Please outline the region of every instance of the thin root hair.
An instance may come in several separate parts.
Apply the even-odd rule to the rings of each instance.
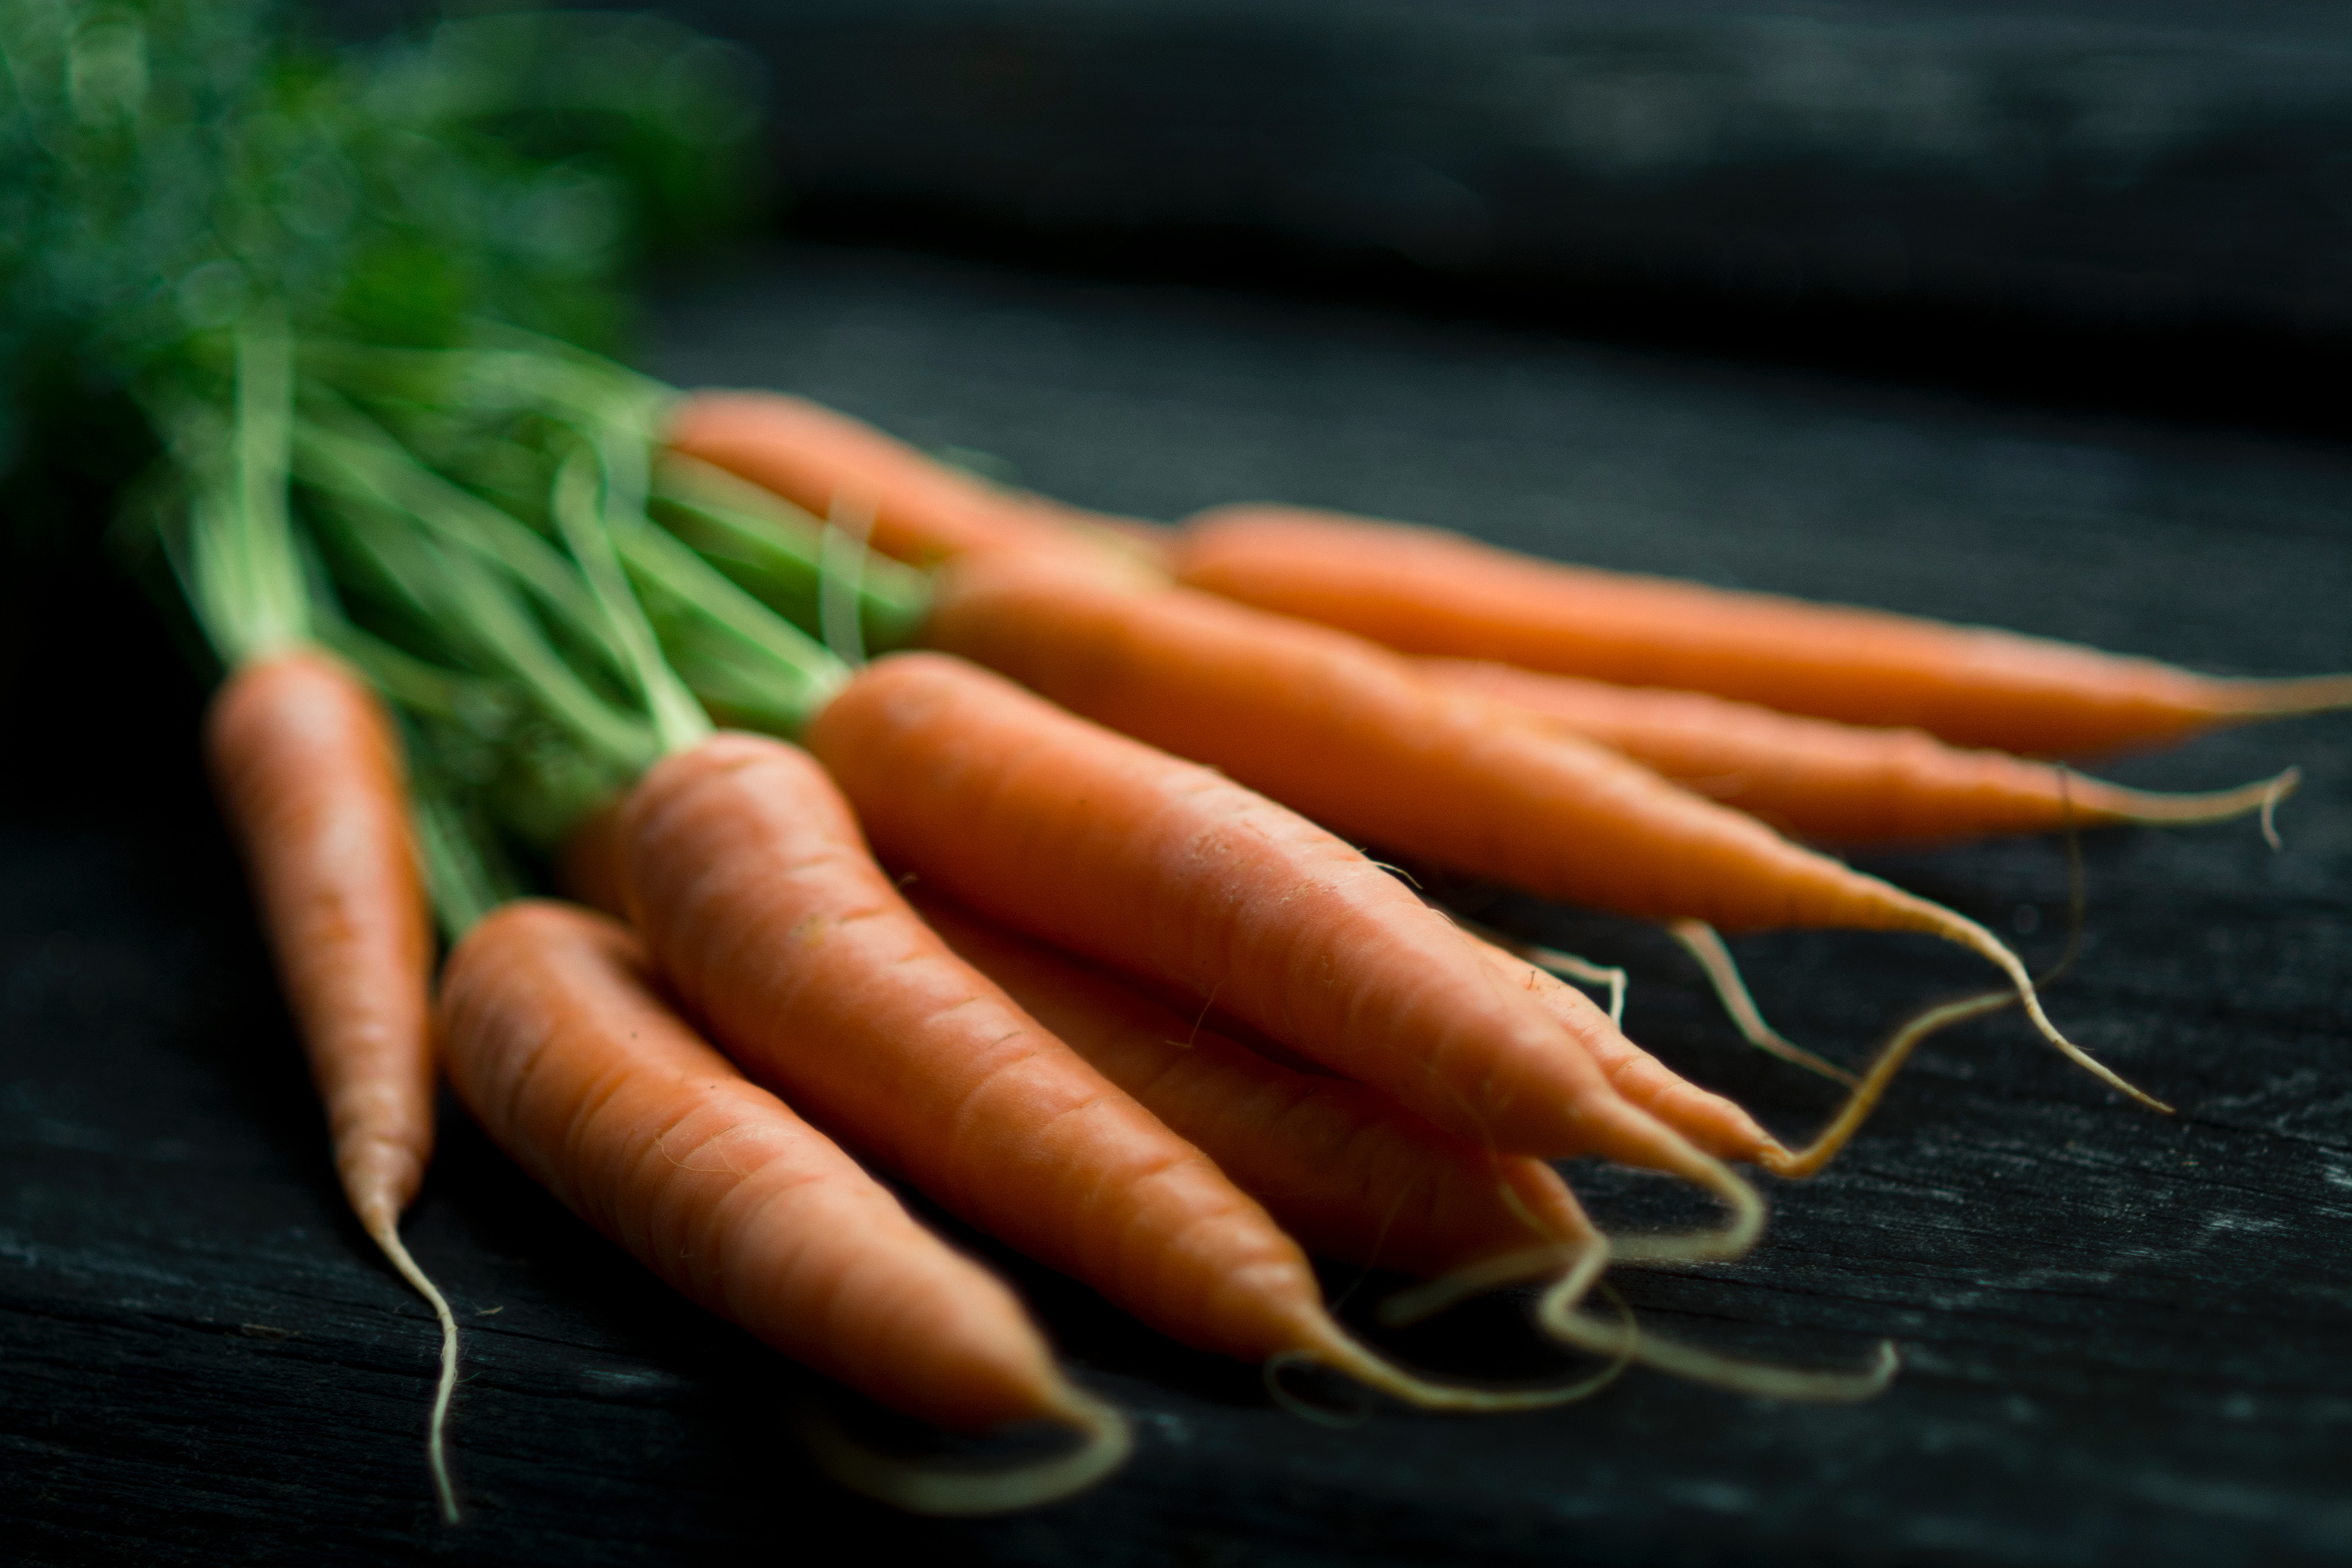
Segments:
[[[1852,1089],[1861,1081],[1853,1073],[1788,1040],[1767,1023],[1754,1001],[1727,945],[1713,926],[1699,920],[1684,918],[1664,921],[1664,930],[1693,957],[1712,986],[1723,1010],[1748,1044],[1779,1058]]]
[[[368,1232],[404,1279],[432,1306],[441,1326],[441,1363],[428,1426],[427,1460],[444,1523],[456,1524],[460,1516],[447,1465],[445,1441],[446,1420],[457,1379],[457,1326],[447,1300],[414,1260],[396,1232],[396,1215],[387,1213],[369,1222]]]
[[[795,1423],[798,1435],[817,1466],[835,1481],[855,1491],[907,1512],[939,1517],[968,1517],[1004,1513],[1055,1501],[1086,1489],[1123,1464],[1133,1449],[1133,1434],[1124,1415],[1113,1406],[1073,1387],[1062,1390],[1059,1418],[1081,1436],[1082,1444],[1070,1453],[992,1471],[886,1456],[846,1434],[829,1413],[813,1401],[803,1404]]]
[[[1890,1384],[1900,1363],[1892,1341],[1881,1341],[1871,1366],[1860,1372],[1838,1372],[1789,1367],[1724,1355],[1640,1331],[1619,1294],[1604,1284],[1600,1291],[1619,1307],[1625,1321],[1612,1326],[1582,1313],[1564,1292],[1554,1290],[1538,1307],[1538,1321],[1558,1339],[1580,1349],[1630,1357],[1635,1363],[1695,1382],[1737,1393],[1783,1400],[1817,1403],[1854,1403],[1875,1397]]]

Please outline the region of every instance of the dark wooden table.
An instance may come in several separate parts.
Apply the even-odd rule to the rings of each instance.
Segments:
[[[1310,1426],[1271,1406],[1251,1371],[1172,1349],[1065,1282],[964,1237],[1011,1271],[1084,1379],[1137,1415],[1136,1460],[1097,1493],[1032,1516],[956,1523],[902,1519],[814,1480],[779,1419],[803,1384],[778,1358],[668,1296],[511,1170],[456,1109],[407,1235],[467,1326],[452,1437],[467,1521],[436,1522],[420,1455],[435,1350],[429,1318],[340,1210],[315,1107],[193,757],[197,694],[123,589],[89,566],[15,584],[0,831],[0,1552],[21,1563],[597,1563],[902,1556],[1049,1563],[1836,1562],[2221,1563],[2352,1558],[2352,720],[2310,721],[2225,736],[2115,770],[2151,784],[2212,785],[2305,764],[2275,856],[2249,826],[2089,837],[2087,952],[2049,1005],[2079,1041],[2182,1110],[2168,1120],[2124,1105],[2004,1017],[1939,1039],[1844,1160],[1811,1184],[1776,1186],[1770,1237],[1741,1265],[1622,1279],[1645,1321],[1759,1356],[1852,1364],[1886,1335],[1906,1357],[1892,1392],[1858,1408],[1773,1405],[1635,1373],[1582,1406],[1475,1423],[1380,1407],[1351,1430]],[[1070,500],[1158,516],[1255,495],[1422,518],[1561,556],[2010,625],[2232,671],[2352,668],[2352,463],[2340,449],[2006,409],[1305,305],[1059,281],[845,250],[775,250],[679,284],[656,316],[648,363],[679,382],[763,383],[813,393],[926,442],[988,451]],[[1633,971],[1631,1032],[1792,1134],[1823,1115],[1830,1091],[1739,1047],[1670,946],[1643,927],[1492,896],[1491,916]],[[1966,957],[1910,939],[1795,935],[1738,943],[1766,1012],[1794,1037],[1851,1060],[1908,1006],[1982,983]],[[1864,861],[2009,932],[2036,963],[2063,943],[2063,849],[2042,839]],[[1428,1365],[1500,1376],[1549,1370],[1508,1297],[1391,1344]],[[1570,1173],[1605,1220],[1637,1225],[1688,1212],[1656,1184],[1580,1166]],[[1381,1284],[1332,1274],[1354,1311]]]

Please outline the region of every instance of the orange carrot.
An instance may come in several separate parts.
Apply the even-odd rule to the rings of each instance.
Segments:
[[[723,734],[656,764],[631,795],[623,822],[625,875],[633,915],[667,975],[752,1077],[775,1086],[948,1207],[1044,1262],[1086,1279],[1116,1303],[1183,1342],[1258,1363],[1312,1360],[1419,1405],[1464,1409],[1515,1408],[1559,1396],[1438,1387],[1398,1371],[1351,1339],[1328,1316],[1303,1253],[1205,1158],[1034,1022],[925,927],[871,860],[847,806],[812,758],[778,742]],[[864,677],[819,718],[820,729],[856,702]],[[967,732],[941,748],[955,752],[977,738]]]
[[[931,655],[896,655],[870,666],[812,723],[804,739],[850,798],[880,852],[971,907],[1070,951],[1183,987],[1327,1067],[1378,1089],[1453,1133],[1506,1152],[1553,1157],[1589,1153],[1685,1175],[1751,1215],[1753,1197],[1717,1163],[1616,1094],[1580,1042],[1527,998],[1494,981],[1472,942],[1343,841],[1221,775],[1076,719],[960,661]]]
[[[1011,1290],[916,1223],[896,1198],[778,1099],[747,1081],[660,999],[638,941],[609,920],[549,901],[508,904],[476,925],[450,955],[439,1014],[453,1087],[495,1141],[563,1203],[683,1294],[787,1354],[893,1407],[950,1429],[980,1431],[1024,1421],[1053,1421],[1088,1435],[1087,1447],[1067,1458],[1011,1476],[961,1478],[850,1464],[838,1442],[817,1450],[844,1479],[923,1512],[976,1512],[1043,1501],[1091,1482],[1123,1459],[1129,1441],[1118,1415],[1069,1384]]]
[[[1957,749],[1919,730],[1874,729],[1804,717],[1690,691],[1622,687],[1488,662],[1430,658],[1418,661],[1423,674],[1451,688],[1506,701],[1631,757],[1688,788],[1798,836],[1851,841],[1939,839],[2127,823],[2189,825],[2269,811],[2298,781],[2295,770],[2242,788],[2201,794],[2159,794],[2132,789],[1990,751]]]
[[[945,466],[865,424],[807,400],[764,391],[705,391],[687,400],[674,416],[666,437],[671,449],[748,479],[821,518],[843,510],[871,519],[870,545],[885,554],[923,566],[974,550],[1011,548],[1067,552],[1075,549],[1130,548],[1151,526],[1077,510],[1034,495],[1011,492]],[[1112,543],[1121,534],[1131,536],[1124,546]]]
[[[1406,652],[1496,661],[1626,685],[1700,690],[1792,712],[1865,725],[1917,727],[1958,744],[2048,756],[2082,755],[2176,740],[2219,725],[2352,706],[2352,675],[2284,680],[2226,679],[2056,641],[1859,609],[1541,562],[1440,531],[1276,505],[1220,507],[1187,521],[1174,552],[1181,581],[1269,610],[1332,626]]]
[[[2163,1109],[2067,1041],[2046,1018],[2021,963],[1993,934],[1958,914],[1790,842],[1750,817],[1679,789],[1628,759],[1483,698],[1439,689],[1401,658],[1348,635],[1181,588],[1149,589],[1064,562],[1003,553],[962,562],[943,578],[926,640],[1007,674],[1078,714],[1213,767],[1339,830],[1549,896],[1648,918],[1695,918],[1731,931],[1797,926],[1919,931],[1963,945],[2001,968],[2052,1044],[2114,1088]]]
[[[1263,1036],[1242,1047],[915,886],[911,901],[957,953],[1179,1135],[1192,1142],[1313,1253],[1435,1278],[1436,1283],[1395,1301],[1397,1321],[1425,1315],[1466,1296],[1522,1279],[1557,1275],[1551,1292],[1572,1307],[1611,1261],[1610,1242],[1592,1229],[1557,1173],[1538,1162],[1502,1154],[1447,1135],[1359,1084],[1281,1067],[1260,1053],[1293,1054]],[[559,878],[616,913],[626,906],[621,811],[607,807],[575,826],[559,856]],[[1601,1352],[1619,1358],[1600,1380],[1631,1359],[1668,1360],[1675,1370],[1744,1387],[1738,1376],[1679,1362],[1654,1335],[1621,1342],[1601,1330]],[[1637,1246],[1664,1255],[1720,1255],[1724,1240],[1715,1237],[1643,1239]]]
[[[919,883],[909,896],[916,910],[961,957],[1002,987],[1023,1009],[1212,1160],[1313,1254],[1432,1278],[1510,1257],[1590,1247],[1598,1236],[1558,1173],[1538,1160],[1502,1154],[1440,1131],[1359,1083],[1292,1070],[923,889]]]
[[[1615,1243],[1594,1230],[1557,1173],[1539,1162],[1500,1155],[1441,1132],[1360,1085],[1288,1070],[1166,1009],[939,899],[917,894],[918,910],[955,948],[1087,1059],[1209,1155],[1313,1251],[1341,1260],[1402,1269],[1431,1280],[1381,1304],[1384,1321],[1411,1322],[1476,1292],[1543,1273],[1559,1277],[1539,1303],[1538,1320],[1552,1333],[1580,1347],[1746,1392],[1786,1398],[1843,1401],[1874,1397],[1894,1372],[1890,1354],[1861,1375],[1765,1366],[1713,1354],[1633,1329],[1593,1321],[1575,1308],[1609,1260],[1664,1261],[1694,1256],[1689,1237],[1639,1237]],[[1779,1149],[1727,1102],[1717,1103],[1746,1129],[1742,1153]]]
[[[442,1441],[456,1366],[456,1324],[446,1301],[412,1259],[397,1233],[398,1217],[417,1192],[432,1152],[434,1070],[428,989],[433,952],[430,920],[409,826],[401,749],[388,717],[369,689],[333,659],[300,647],[244,662],[215,694],[205,719],[205,744],[215,790],[245,858],[280,979],[326,1112],[339,1178],[352,1210],[400,1274],[433,1305],[443,1331],[442,1372],[431,1422],[428,1456],[444,1516],[457,1517]]]

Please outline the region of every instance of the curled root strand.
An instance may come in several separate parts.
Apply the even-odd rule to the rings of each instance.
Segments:
[[[844,1487],[907,1512],[940,1517],[971,1517],[1013,1511],[1055,1501],[1087,1488],[1121,1465],[1133,1450],[1133,1432],[1119,1410],[1071,1386],[1063,1389],[1057,1417],[1082,1436],[1081,1446],[1070,1453],[1016,1467],[985,1471],[887,1457],[847,1435],[830,1415],[812,1402],[803,1406],[796,1424],[800,1437],[820,1468]]]
[[[1801,1150],[1768,1153],[1762,1163],[1775,1175],[1798,1179],[1816,1173],[1846,1145],[1876,1107],[1892,1080],[1919,1045],[1941,1029],[2017,1005],[2017,994],[2004,988],[1927,1008],[1897,1028],[1835,1119],[1811,1144]]]
[[[1606,1324],[1576,1310],[1570,1302],[1547,1298],[1538,1313],[1544,1328],[1565,1343],[1597,1353],[1628,1355],[1633,1362],[1692,1381],[1738,1393],[1783,1400],[1817,1403],[1856,1403],[1874,1397],[1886,1388],[1900,1364],[1893,1342],[1882,1341],[1871,1366],[1860,1372],[1838,1372],[1788,1367],[1723,1355],[1639,1331],[1618,1294],[1603,1286],[1602,1292],[1618,1304],[1626,1320],[1622,1325]]]

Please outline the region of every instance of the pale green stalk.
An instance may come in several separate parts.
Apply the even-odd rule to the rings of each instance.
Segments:
[[[551,510],[556,524],[621,642],[635,683],[651,718],[663,752],[669,754],[690,749],[710,734],[710,723],[689,690],[663,658],[658,641],[631,588],[614,546],[609,521],[610,472],[600,488],[594,456],[584,448],[574,452],[557,471]]]
[[[605,657],[615,675],[627,672],[627,655],[604,605],[562,552],[514,517],[426,468],[391,435],[356,411],[346,407],[331,413],[332,426],[309,418],[297,423],[294,446],[298,475],[303,481],[332,494],[405,515],[478,567],[489,568],[520,583],[572,634]]]

